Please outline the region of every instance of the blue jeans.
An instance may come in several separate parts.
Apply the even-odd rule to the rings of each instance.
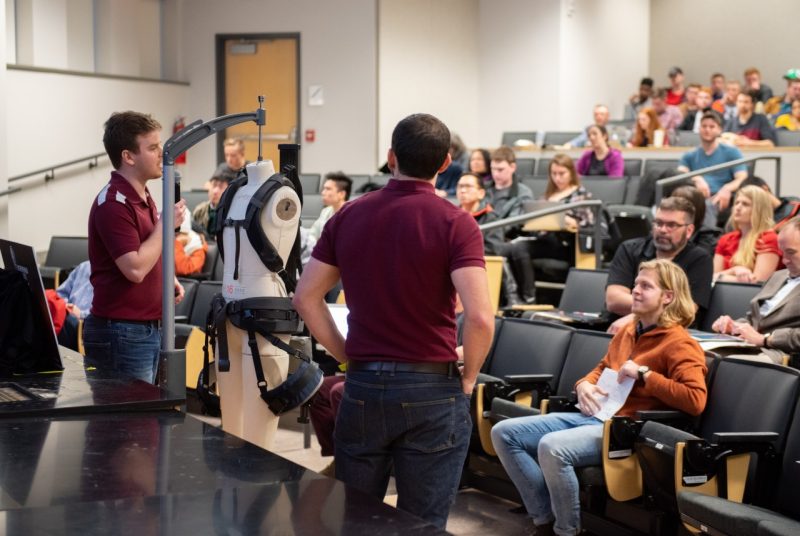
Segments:
[[[103,320],[90,314],[84,321],[83,339],[85,351],[85,365],[95,367],[100,375],[104,377],[140,379],[150,383],[154,382],[158,366],[161,337],[159,327],[121,321]]]
[[[342,400],[339,409],[334,431],[336,477],[346,483],[382,500],[386,491],[392,466],[394,467],[399,509],[409,512],[443,529],[457,490],[467,452],[471,428],[468,396],[463,393],[459,377],[436,374],[348,371]]]
[[[579,483],[574,468],[601,464],[602,440],[602,423],[595,418],[576,413],[554,413],[546,415],[515,418],[502,421],[493,427],[491,433],[493,445],[504,467],[521,495],[526,509],[536,525],[540,525],[555,521],[554,532],[560,535],[576,535],[580,529]]]

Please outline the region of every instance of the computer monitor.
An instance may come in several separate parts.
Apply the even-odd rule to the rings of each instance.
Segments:
[[[0,251],[5,269],[20,272],[27,283],[30,290],[31,308],[33,319],[33,350],[29,356],[19,363],[10,363],[12,371],[22,373],[28,373],[59,370],[63,369],[61,357],[40,273],[37,265],[34,251],[31,246],[0,239]],[[0,348],[0,358],[7,359],[7,352],[6,348]]]

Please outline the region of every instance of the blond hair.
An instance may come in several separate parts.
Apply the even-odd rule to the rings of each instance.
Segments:
[[[237,148],[240,153],[244,154],[245,150],[245,146],[244,141],[240,138],[236,138],[232,137],[224,140],[223,147],[232,146]]]
[[[741,240],[737,250],[731,258],[731,266],[744,266],[751,270],[755,267],[756,255],[756,244],[762,232],[774,227],[773,209],[769,195],[760,187],[752,185],[739,189],[736,195],[742,195],[751,201],[752,206],[749,231]],[[731,214],[729,222],[734,229],[741,230]]]
[[[687,327],[694,321],[696,308],[691,295],[687,276],[681,267],[671,261],[663,259],[656,259],[643,262],[639,265],[639,273],[643,270],[650,270],[656,273],[659,288],[663,291],[672,291],[673,299],[664,309],[657,322],[659,327],[671,327],[675,325]]]

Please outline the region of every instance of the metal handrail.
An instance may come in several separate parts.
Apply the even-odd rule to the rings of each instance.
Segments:
[[[88,161],[90,170],[98,166],[98,159],[106,155],[105,151],[81,158],[47,167],[34,171],[8,178],[9,183],[25,179],[39,174],[46,173],[44,178],[46,182],[55,179],[55,170]]]
[[[776,181],[774,195],[780,197],[781,171],[781,157],[777,155],[763,155],[744,158],[739,159],[680,174],[675,176],[658,180],[655,184],[655,204],[658,205],[663,197],[664,186],[683,181],[695,176],[726,169],[740,165],[761,160],[776,160]]]
[[[522,223],[545,216],[568,211],[577,208],[589,207],[594,214],[594,219],[595,223],[593,233],[596,267],[602,266],[602,248],[601,227],[599,224],[601,216],[600,212],[603,206],[602,200],[596,199],[589,199],[566,204],[543,208],[533,211],[480,225],[479,228],[482,233],[492,230]]]

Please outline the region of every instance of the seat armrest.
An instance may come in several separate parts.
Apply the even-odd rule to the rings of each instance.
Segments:
[[[764,443],[773,444],[779,439],[779,434],[775,432],[719,432],[713,434],[712,438],[714,443],[721,445],[754,444]]]
[[[689,421],[694,418],[687,413],[676,410],[641,410],[636,413],[637,420],[644,421],[654,421],[661,422],[665,421],[684,420]]]
[[[527,384],[534,384],[549,383],[553,378],[553,374],[516,374],[512,375],[507,375],[503,378],[508,384],[516,386]]]
[[[186,315],[177,315],[173,318],[176,323],[180,323],[184,324],[188,323],[188,316]]]

